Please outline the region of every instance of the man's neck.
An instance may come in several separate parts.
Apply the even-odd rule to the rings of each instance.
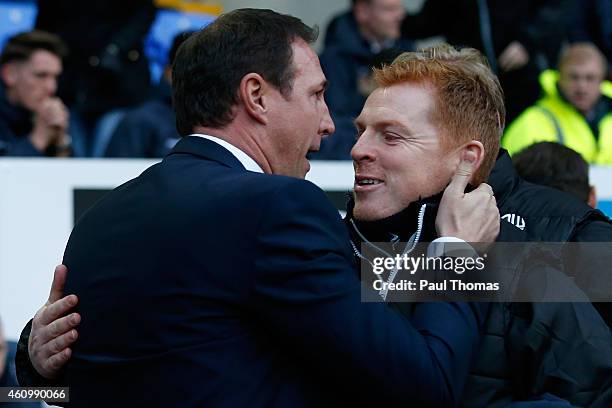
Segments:
[[[270,164],[253,134],[253,130],[246,130],[244,127],[235,125],[235,121],[224,127],[218,128],[195,126],[192,132],[213,136],[223,140],[239,149],[247,155],[257,163],[264,173],[272,174],[272,169]]]

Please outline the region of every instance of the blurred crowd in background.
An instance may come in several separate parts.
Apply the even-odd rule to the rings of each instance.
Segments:
[[[425,38],[439,37],[458,47],[474,47],[483,52],[499,78],[505,93],[508,125],[501,144],[513,154],[539,141],[558,142],[576,151],[589,163],[612,164],[611,64],[612,48],[612,0],[460,0],[454,1],[426,0],[417,14],[407,14],[402,0],[352,0],[350,8],[339,15],[331,16],[329,24],[321,29],[325,41],[320,54],[321,65],[329,81],[326,99],[336,125],[336,133],[323,141],[320,151],[312,159],[349,160],[356,133],[353,122],[373,88],[372,70],[390,62],[403,51],[414,50],[416,42]],[[147,48],[154,22],[163,29],[160,12],[152,0],[100,0],[84,2],[73,0],[39,0],[36,5],[34,29],[8,36],[0,53],[0,156],[111,157],[162,158],[180,137],[175,128],[171,97],[171,65],[177,48],[190,32],[172,33],[174,42]],[[190,29],[198,29],[215,17],[203,17],[192,21]],[[151,55],[165,54],[157,58],[160,72],[152,72]]]

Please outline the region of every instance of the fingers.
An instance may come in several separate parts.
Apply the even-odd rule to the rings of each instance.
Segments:
[[[486,183],[482,183],[473,191],[476,192],[481,192],[494,197],[494,193],[492,187]]]
[[[69,347],[61,352],[53,355],[47,359],[43,365],[42,370],[45,373],[39,373],[47,378],[56,378],[63,366],[67,363],[71,356],[72,351]]]
[[[41,309],[37,323],[41,326],[45,326],[49,324],[63,316],[71,310],[78,303],[78,299],[76,295],[69,295],[47,306],[46,306]]]
[[[53,303],[62,298],[68,270],[65,265],[58,265],[55,269],[54,275],[48,300],[49,304]]]
[[[62,352],[70,346],[77,340],[78,336],[78,332],[73,329],[56,338],[52,340],[48,343],[48,352],[52,355],[58,354]]]
[[[450,183],[445,190],[445,195],[447,192],[456,195],[463,195],[468,184],[475,170],[476,159],[470,152],[466,152],[463,156],[461,161],[458,166],[456,171]]]

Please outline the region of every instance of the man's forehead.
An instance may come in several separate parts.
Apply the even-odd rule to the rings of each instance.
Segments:
[[[588,60],[566,64],[561,70],[561,74],[581,72],[579,73],[588,72],[588,73],[595,72],[601,74],[605,76],[605,69],[599,61],[592,59]]]
[[[300,39],[294,41],[292,45],[293,55],[292,62],[296,76],[303,76],[307,77],[308,82],[319,84],[326,81],[326,79],[321,68],[318,56],[311,47],[311,46],[304,41]]]

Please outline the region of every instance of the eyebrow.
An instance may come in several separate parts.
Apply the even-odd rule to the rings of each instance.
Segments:
[[[375,125],[377,127],[397,127],[407,132],[408,133],[413,133],[411,129],[404,124],[403,124],[398,121],[391,119],[387,119],[376,122]],[[358,116],[353,122],[354,126],[358,129],[360,128],[361,122]]]

